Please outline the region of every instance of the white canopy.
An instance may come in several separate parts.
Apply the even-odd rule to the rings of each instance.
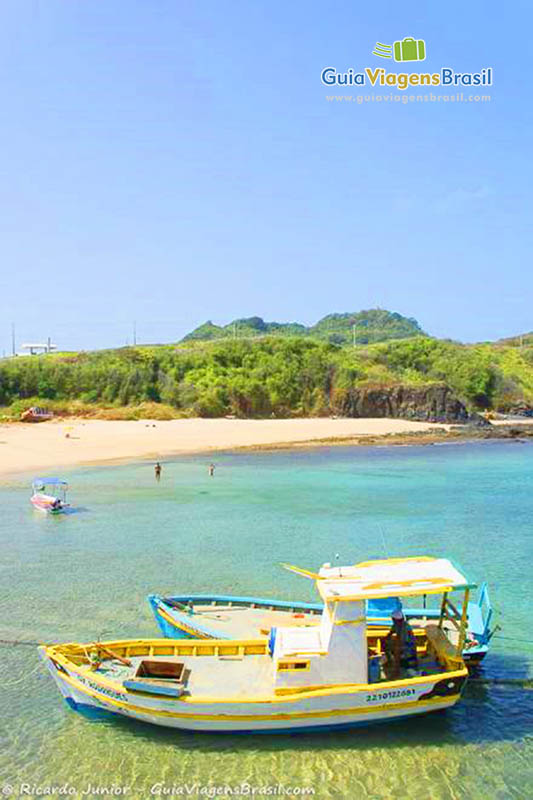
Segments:
[[[317,586],[323,600],[333,602],[396,596],[421,595],[476,587],[447,559],[422,556],[411,558],[377,560],[344,567],[332,567],[327,563],[320,569]]]

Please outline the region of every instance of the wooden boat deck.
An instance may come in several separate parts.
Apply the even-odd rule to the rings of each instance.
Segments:
[[[224,697],[238,699],[254,697],[273,697],[275,692],[274,664],[264,645],[248,644],[234,646],[228,643],[211,644],[197,639],[171,645],[173,653],[161,654],[146,645],[146,652],[141,654],[137,645],[133,645],[133,653],[122,650],[121,657],[127,657],[131,662],[130,666],[107,656],[96,669],[87,672],[122,683],[133,680],[137,685],[135,690],[140,691],[147,680],[154,681],[161,686],[182,687],[184,694],[193,697]],[[434,654],[428,650],[425,634],[421,631],[417,634],[419,647],[419,666],[415,676],[407,672],[395,678],[433,675],[454,669],[455,649],[443,633],[434,624],[427,628],[427,639],[442,638],[439,647],[441,655],[438,662]],[[146,664],[183,665],[182,675],[179,681],[168,677],[158,678],[151,675],[143,676],[138,674],[142,661]],[[391,676],[383,665],[372,671],[368,682],[373,684],[391,680]],[[381,635],[374,633],[369,644],[369,658],[374,658],[382,652]],[[451,658],[452,662],[445,664]]]
[[[203,624],[222,636],[229,635],[235,639],[243,639],[267,636],[272,627],[289,625],[294,626],[318,625],[321,618],[321,614],[299,612],[291,613],[284,609],[277,610],[258,606],[254,607],[241,605],[222,605],[200,604],[194,606],[194,613],[190,615],[191,624]]]
[[[222,695],[229,698],[242,699],[252,696],[274,696],[273,664],[270,655],[222,656],[159,656],[154,660],[177,664],[183,664],[184,668],[183,684],[186,696],[218,697]],[[93,671],[93,675],[103,675],[107,678],[120,682],[132,680],[143,680],[135,677],[139,667],[145,657],[133,657],[131,667],[109,659],[103,662],[99,668]],[[175,681],[165,680],[171,686]]]
[[[233,639],[249,639],[268,636],[272,627],[300,627],[319,626],[322,614],[315,612],[293,612],[282,609],[278,610],[259,606],[231,605],[224,605],[218,604],[194,604],[194,613],[187,616],[193,626],[197,624],[208,626],[211,631],[223,637],[229,636]],[[445,619],[443,627],[450,641],[455,645],[458,640],[458,631],[449,621]],[[412,628],[423,628],[434,620],[422,616],[414,618],[409,618],[409,622]],[[391,617],[384,617],[381,625],[375,621],[373,626],[389,630],[391,626]]]

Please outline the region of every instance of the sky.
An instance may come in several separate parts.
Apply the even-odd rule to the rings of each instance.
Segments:
[[[367,7],[345,0],[327,3],[271,0],[104,0],[3,0],[0,11],[0,354],[11,352],[11,324],[15,323],[16,345],[51,337],[60,349],[91,349],[132,343],[135,320],[138,342],[173,342],[207,319],[220,324],[256,314],[267,320],[313,323],[328,313],[380,307],[415,317],[429,334],[466,341],[494,339],[532,330],[532,73],[526,44],[533,19],[530,3],[384,2]],[[329,66],[342,71],[381,67],[388,71],[473,72],[492,66],[494,85],[483,89],[492,99],[485,103],[327,101],[327,95],[380,95],[371,86],[331,89],[320,83],[321,70]],[[371,55],[376,41],[390,44],[407,36],[426,41],[426,62],[405,65]],[[404,94],[396,89],[381,90],[381,94]],[[453,93],[438,86],[433,95]]]

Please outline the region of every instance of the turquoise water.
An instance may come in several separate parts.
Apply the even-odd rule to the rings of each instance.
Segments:
[[[71,482],[71,500],[77,513],[50,519],[32,510],[28,501],[30,476],[0,484],[0,638],[51,641],[154,634],[156,629],[144,597],[151,592],[211,592],[268,595],[314,601],[313,584],[278,567],[281,560],[313,569],[340,554],[341,564],[377,557],[427,553],[454,558],[475,579],[488,581],[501,630],[483,667],[483,678],[531,678],[533,674],[533,632],[531,628],[533,536],[533,445],[498,442],[426,447],[362,448],[326,448],[292,453],[218,454],[215,478],[208,478],[206,457],[184,458],[164,464],[162,483],[155,484],[152,464],[84,468],[61,473]],[[2,702],[0,784],[11,784],[17,797],[22,783],[29,784],[26,797],[61,787],[69,797],[82,797],[86,785],[131,787],[125,797],[180,796],[207,797],[230,786],[248,796],[296,796],[299,788],[312,788],[316,798],[410,798],[440,800],[533,797],[533,690],[522,687],[471,682],[461,703],[450,711],[382,727],[298,736],[212,736],[176,732],[118,719],[92,722],[69,710],[31,647],[2,647],[0,674]]]

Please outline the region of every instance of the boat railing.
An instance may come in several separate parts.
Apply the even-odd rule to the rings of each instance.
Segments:
[[[248,655],[262,655],[267,654],[267,642],[258,640],[228,641],[216,641],[194,640],[165,640],[161,642],[144,641],[92,643],[85,645],[66,645],[53,648],[58,655],[63,655],[73,662],[79,665],[91,663],[91,652],[98,652],[111,653],[118,659],[130,659],[136,657],[151,657],[212,656],[223,658],[241,658]]]

